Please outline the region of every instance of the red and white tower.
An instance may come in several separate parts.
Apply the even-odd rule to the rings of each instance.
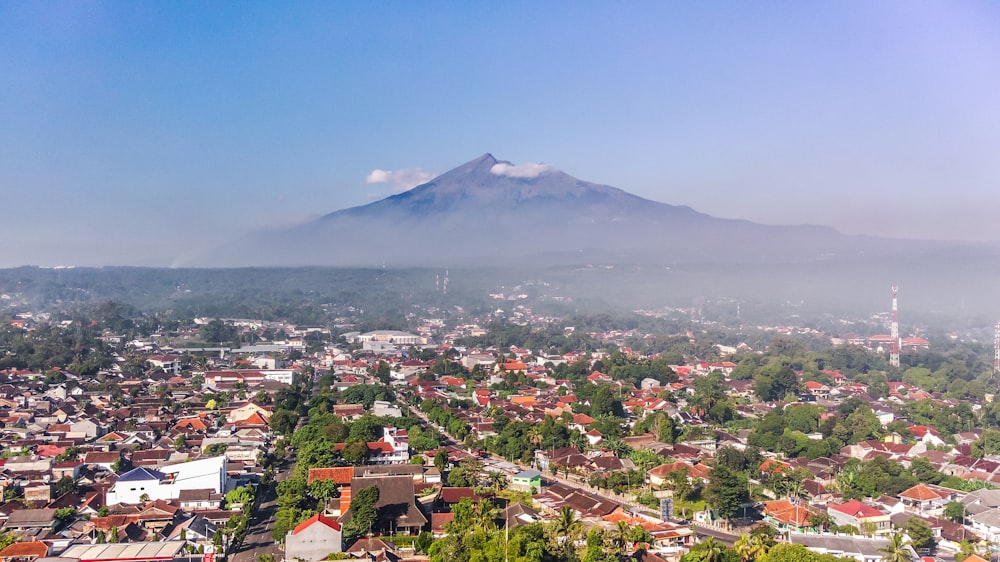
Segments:
[[[891,318],[890,333],[892,340],[890,354],[890,366],[895,367],[900,367],[899,355],[900,351],[900,341],[898,319],[898,307],[897,300],[898,286],[891,286],[892,298],[892,305]]]
[[[995,329],[995,348],[994,367],[994,371],[995,375],[1000,374],[1000,322],[997,322]]]

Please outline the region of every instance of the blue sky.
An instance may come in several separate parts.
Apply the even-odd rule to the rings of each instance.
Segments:
[[[639,195],[712,214],[776,224],[821,223],[848,232],[900,237],[1000,240],[1000,37],[1000,5],[983,2],[293,2],[0,2],[0,188],[6,236],[0,266],[72,264],[168,265],[191,248],[223,241],[252,229],[281,227],[391,194],[421,177],[446,171],[485,152],[517,163],[546,162],[582,179],[618,186]]]

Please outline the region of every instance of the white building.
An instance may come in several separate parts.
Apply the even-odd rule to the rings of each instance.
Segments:
[[[182,490],[209,490],[221,494],[226,492],[227,462],[226,456],[218,456],[195,461],[166,466],[159,469],[136,468],[122,475],[107,493],[107,505],[113,505],[118,503],[135,504],[143,503],[144,499],[153,500],[170,500],[179,499]]]

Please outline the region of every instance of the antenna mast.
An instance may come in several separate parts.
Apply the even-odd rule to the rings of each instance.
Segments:
[[[1000,322],[997,322],[995,329],[995,346],[994,369],[994,375],[1000,374]]]
[[[892,306],[890,332],[891,337],[890,366],[899,368],[900,364],[899,356],[900,350],[900,342],[898,318],[898,305],[897,300],[898,286],[891,286],[892,298]]]

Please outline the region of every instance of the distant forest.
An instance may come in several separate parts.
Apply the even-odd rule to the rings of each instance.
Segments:
[[[566,318],[584,315],[603,315],[618,319],[638,309],[659,312],[670,306],[675,313],[730,326],[752,323],[829,326],[844,318],[871,319],[874,314],[888,312],[890,301],[889,285],[898,277],[862,261],[849,266],[843,263],[731,268],[718,265],[681,268],[644,265],[614,265],[550,266],[529,263],[522,267],[380,269],[317,267],[286,268],[174,269],[123,267],[50,269],[34,267],[0,269],[0,309],[70,311],[111,301],[144,311],[180,318],[207,317],[282,319],[301,324],[328,324],[340,317],[367,320],[379,325],[406,326],[413,315],[437,310],[444,317],[459,311],[462,316],[482,317],[498,309],[509,315],[518,305],[530,306],[534,313]],[[900,318],[904,329],[921,324],[938,330],[991,327],[1000,315],[992,311],[999,296],[988,290],[976,290],[982,275],[972,276],[954,268],[902,285],[900,293]],[[928,268],[915,262],[900,278],[915,278]]]

